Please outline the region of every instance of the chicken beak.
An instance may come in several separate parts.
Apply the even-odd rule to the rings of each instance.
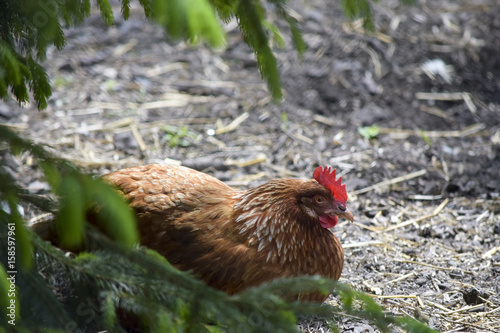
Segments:
[[[337,216],[344,219],[345,220],[349,220],[347,221],[353,222],[354,218],[353,214],[352,213],[347,207],[345,211],[341,213],[337,213]]]

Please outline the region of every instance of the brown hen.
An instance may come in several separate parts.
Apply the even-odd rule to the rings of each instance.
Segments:
[[[141,244],[157,251],[167,258],[169,262],[181,270],[190,270],[209,285],[231,294],[276,278],[306,275],[319,275],[338,280],[342,271],[344,259],[341,244],[329,229],[336,225],[339,217],[352,221],[353,216],[346,206],[347,194],[340,178],[335,180],[335,169],[318,167],[313,174],[315,180],[289,179],[272,180],[260,186],[244,191],[235,190],[212,176],[184,167],[153,164],[116,171],[102,177],[121,190],[137,214]],[[324,294],[301,295],[301,299],[323,302],[327,298]]]

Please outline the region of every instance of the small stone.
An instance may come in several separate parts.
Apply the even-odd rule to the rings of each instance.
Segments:
[[[497,222],[493,227],[493,233],[499,235],[500,235],[500,222]]]
[[[59,67],[59,70],[62,71],[70,72],[74,72],[75,69],[74,68],[71,63],[68,62]]]
[[[48,192],[50,189],[49,183],[36,180],[29,184],[27,188],[30,193],[39,193]]]
[[[139,148],[138,144],[133,135],[131,132],[121,132],[123,133],[119,133],[115,134],[114,139],[115,149],[125,151],[134,150],[138,148]]]
[[[351,119],[356,123],[362,126],[369,126],[377,123],[378,122],[382,122],[389,119],[393,116],[391,111],[387,109],[378,106],[372,103],[370,103],[364,107],[356,110],[351,114]]]
[[[485,303],[488,298],[489,298],[489,294],[486,293],[479,290],[475,288],[467,288],[469,289],[462,290],[463,298],[467,305],[475,305]]]
[[[0,103],[0,118],[9,119],[13,117],[15,113],[13,109],[8,106],[8,105],[4,103]]]

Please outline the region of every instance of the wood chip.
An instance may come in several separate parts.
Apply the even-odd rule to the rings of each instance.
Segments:
[[[398,282],[404,280],[413,276],[416,276],[415,272],[411,272],[411,273],[406,274],[399,277],[395,279],[391,280],[387,282],[388,284]]]
[[[500,251],[500,246],[498,246],[491,249],[484,253],[481,257],[484,259],[490,258],[496,253]]]
[[[383,299],[383,296],[378,296],[382,294],[382,290],[381,288],[370,285],[366,280],[363,280],[363,284],[370,292],[374,294],[378,297],[382,297]]]

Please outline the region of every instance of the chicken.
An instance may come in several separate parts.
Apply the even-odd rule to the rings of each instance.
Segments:
[[[137,214],[141,244],[155,250],[167,258],[169,262],[181,270],[190,270],[209,285],[232,294],[277,278],[307,275],[320,275],[334,279],[339,279],[343,266],[344,259],[342,245],[329,229],[335,227],[340,217],[353,222],[353,215],[346,206],[347,194],[340,178],[336,180],[336,169],[318,167],[313,174],[314,180],[290,179],[273,180],[245,191],[235,190],[214,177],[185,167],[155,164],[119,170],[102,177],[121,191]],[[316,294],[300,295],[300,299],[321,302],[328,296]]]

